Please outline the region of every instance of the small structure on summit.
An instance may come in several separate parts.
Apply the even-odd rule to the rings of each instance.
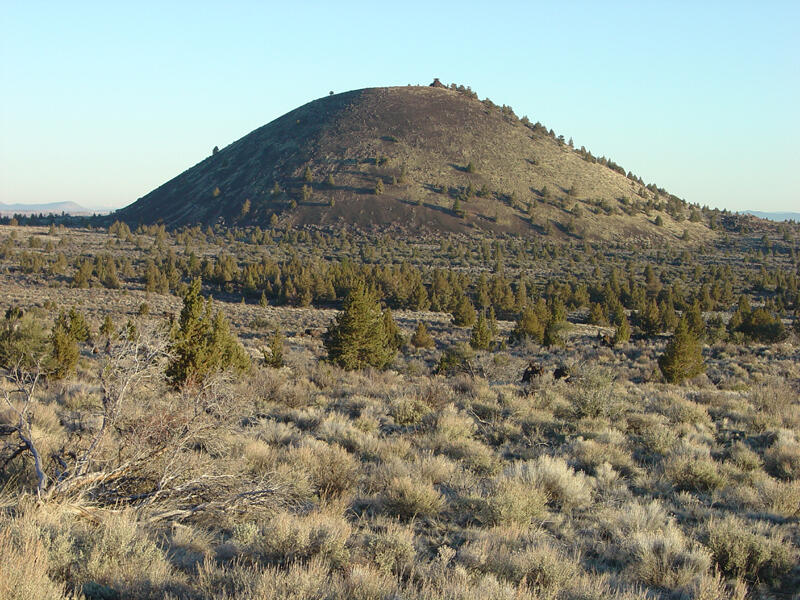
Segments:
[[[433,82],[428,86],[430,87],[441,88],[445,88],[445,90],[447,86],[446,86],[440,82],[439,78],[435,78]]]

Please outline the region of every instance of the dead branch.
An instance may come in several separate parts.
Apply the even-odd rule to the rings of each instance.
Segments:
[[[38,367],[32,374],[25,374],[14,368],[7,377],[15,386],[14,390],[4,392],[4,399],[7,406],[16,417],[16,424],[7,424],[2,431],[7,435],[16,435],[20,443],[19,445],[30,453],[34,461],[34,469],[37,481],[37,496],[41,497],[48,484],[48,478],[44,470],[41,454],[33,438],[32,431],[32,416],[30,410],[40,375],[41,371]],[[12,400],[12,395],[17,395],[21,397],[21,405],[17,406]],[[12,453],[12,457],[5,461],[4,466],[13,458],[20,454],[17,447]]]

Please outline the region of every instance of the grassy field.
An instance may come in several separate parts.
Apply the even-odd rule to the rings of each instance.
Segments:
[[[148,257],[186,256],[190,243],[172,235],[136,234],[127,239],[97,230],[0,227],[0,309],[18,305],[49,328],[58,311],[74,307],[86,317],[93,339],[81,344],[77,372],[61,380],[5,370],[0,390],[0,598],[293,598],[419,599],[798,598],[800,582],[800,341],[795,333],[770,345],[732,339],[710,340],[702,347],[707,372],[681,385],[664,384],[656,363],[670,336],[641,336],[611,349],[597,340],[608,328],[587,323],[585,306],[571,309],[564,345],[511,344],[477,352],[461,372],[445,376],[435,371],[443,351],[470,339],[471,328],[453,326],[449,313],[403,309],[392,312],[406,339],[424,321],[436,345],[422,350],[405,343],[389,370],[344,371],[326,361],[321,334],[337,312],[337,302],[307,306],[263,305],[231,283],[207,287],[254,362],[245,376],[221,372],[194,389],[174,390],[163,375],[171,351],[166,322],[181,311],[180,281],[173,294],[146,292],[143,273]],[[772,272],[797,273],[792,246],[775,230],[767,242],[779,252],[764,252],[761,234],[733,239],[683,265],[658,247],[651,257],[670,278],[698,288],[713,267],[734,263],[737,292],[747,290],[764,265]],[[608,264],[566,252],[548,256],[513,252],[513,239],[504,250],[504,272],[542,285],[566,271],[573,275],[627,263],[625,248],[598,248],[593,256],[612,256]],[[257,245],[234,239],[198,243],[194,237],[190,249],[201,257],[233,253],[240,265],[261,256],[327,260],[364,257],[365,240],[321,248],[319,243]],[[481,272],[480,244],[464,239],[468,253],[427,239],[376,248],[375,264],[394,254],[417,264],[448,264],[467,273]],[[87,287],[73,287],[80,259],[106,253],[119,259],[119,288],[103,287],[94,275]],[[277,325],[284,331],[284,367],[264,367],[260,352]],[[105,337],[98,332],[107,315],[120,333],[130,321],[137,334]],[[520,379],[530,360],[542,365],[545,374],[526,385]],[[27,434],[41,459],[42,485],[32,453],[18,434]],[[755,291],[754,302],[765,303],[778,289]],[[497,322],[503,340],[515,324],[504,317]],[[566,365],[572,377],[556,381],[553,372]],[[42,256],[40,268],[27,268],[35,254]],[[61,251],[67,266],[53,268]]]

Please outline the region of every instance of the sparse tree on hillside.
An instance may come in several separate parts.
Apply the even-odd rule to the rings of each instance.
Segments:
[[[115,328],[111,315],[107,313],[101,326],[99,332],[101,336],[107,339],[110,339],[114,336]]]
[[[458,197],[454,199],[452,207],[452,212],[457,216],[462,218],[466,215],[465,211],[462,207]]]

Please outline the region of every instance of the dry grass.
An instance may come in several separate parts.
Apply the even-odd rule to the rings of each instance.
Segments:
[[[424,319],[442,347],[402,357],[393,371],[348,373],[320,361],[321,341],[302,332],[325,325],[332,311],[220,302],[254,356],[271,329],[252,326],[258,317],[281,325],[287,335],[286,368],[273,370],[258,365],[240,382],[222,377],[200,395],[175,393],[164,384],[161,364],[148,379],[137,383],[97,448],[92,475],[134,465],[116,480],[35,502],[32,458],[21,453],[0,471],[0,598],[171,598],[183,600],[249,598],[564,599],[781,598],[800,588],[797,564],[800,535],[800,406],[796,392],[800,383],[800,360],[795,339],[773,348],[722,344],[708,349],[710,377],[676,388],[649,379],[663,341],[635,341],[620,350],[598,349],[591,339],[598,330],[576,328],[564,349],[548,350],[533,346],[477,354],[474,374],[449,378],[430,374],[442,348],[467,339],[470,330],[451,327],[447,314],[399,313],[406,334]],[[103,355],[84,346],[78,375],[64,382],[42,382],[31,404],[31,430],[51,474],[60,466],[49,457],[63,448],[84,452],[100,426]],[[132,289],[117,292],[23,286],[17,273],[0,272],[0,292],[29,308],[57,296],[84,309],[94,330],[108,311],[121,323],[130,316],[143,329],[160,326],[165,314],[177,312],[178,299]],[[548,375],[529,387],[520,385],[519,375],[532,357],[545,366]],[[104,235],[76,231],[75,250],[102,250]],[[572,382],[552,381],[551,370],[562,363],[576,366]],[[0,410],[0,424],[13,423],[7,406]],[[135,314],[144,300],[152,306],[148,317]]]

